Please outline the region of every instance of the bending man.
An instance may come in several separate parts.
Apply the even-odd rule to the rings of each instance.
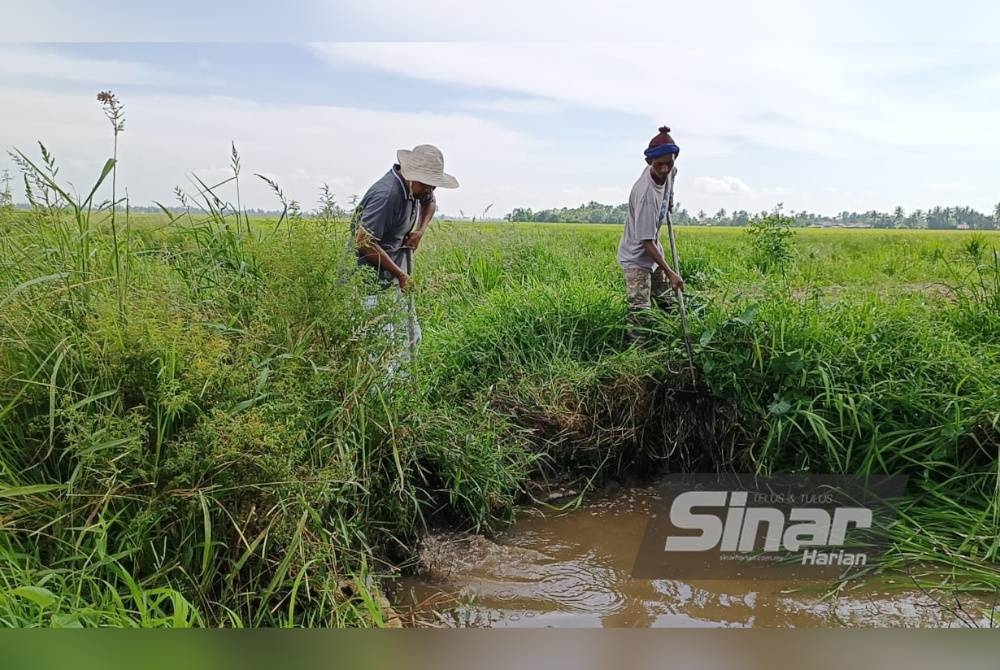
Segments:
[[[409,289],[413,267],[413,253],[418,247],[436,208],[434,191],[437,187],[458,188],[458,182],[453,176],[445,173],[442,153],[436,146],[419,144],[412,150],[398,150],[397,155],[398,163],[368,189],[356,209],[352,223],[358,265],[375,272],[381,291],[366,298],[366,308],[373,308],[380,300],[391,300],[391,309],[398,318],[386,326],[386,332],[394,341],[399,337],[398,328],[402,327],[406,334],[405,358],[412,355],[421,337],[421,332],[411,297],[402,294]]]
[[[673,210],[673,185],[677,170],[675,162],[679,149],[670,135],[670,129],[664,125],[650,142],[644,153],[646,165],[631,191],[624,229],[617,251],[617,259],[624,272],[628,305],[626,340],[629,345],[639,340],[639,329],[646,321],[643,317],[655,302],[660,309],[670,311],[674,309],[672,291],[683,289],[683,279],[666,262],[659,239],[660,228],[667,212]]]

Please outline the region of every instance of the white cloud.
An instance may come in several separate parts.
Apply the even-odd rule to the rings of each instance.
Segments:
[[[985,85],[1000,72],[1000,60],[982,84],[964,86],[953,94],[926,72],[942,65],[958,66],[1000,53],[998,48],[984,47],[981,54],[962,47],[831,47],[737,42],[727,46],[669,47],[653,43],[518,44],[464,43],[363,43],[311,45],[316,54],[336,64],[356,63],[401,75],[445,83],[488,88],[581,106],[646,116],[654,124],[668,122],[680,137],[699,137],[716,146],[720,138],[738,139],[765,147],[813,154],[822,157],[847,157],[873,143],[889,147],[1000,147],[1000,132],[984,136],[983,130],[992,126],[993,111],[1000,107],[1000,90]],[[887,88],[893,77],[925,76],[939,94],[929,95],[925,86],[914,90]],[[946,127],[948,132],[929,133],[927,129]],[[959,96],[966,104],[954,104]]]
[[[463,187],[440,193],[444,212],[478,212],[491,202],[499,215],[517,206],[540,208],[571,206],[591,200],[620,204],[642,168],[640,151],[659,124],[669,123],[682,148],[678,198],[688,210],[730,208],[761,210],[783,199],[788,208],[820,210],[927,207],[948,202],[996,202],[991,157],[1000,147],[1000,134],[992,133],[994,111],[1000,107],[1000,60],[989,60],[998,48],[866,47],[848,51],[786,44],[672,47],[662,59],[651,58],[663,45],[636,44],[352,44],[314,46],[315,53],[340,65],[360,67],[377,83],[380,69],[401,76],[420,76],[460,88],[450,111],[391,112],[341,106],[292,104],[210,96],[189,88],[186,95],[129,94],[125,100],[127,123],[121,146],[122,178],[135,202],[171,198],[172,188],[192,169],[213,178],[227,174],[230,140],[235,140],[244,159],[243,201],[250,207],[275,207],[273,195],[252,173],[264,172],[278,179],[286,195],[314,207],[320,182],[330,182],[342,204],[386,171],[398,148],[425,142],[438,143]],[[0,147],[32,148],[36,139],[44,140],[63,164],[63,175],[85,188],[110,152],[110,130],[92,94],[76,95],[65,91],[112,81],[140,83],[190,82],[183,74],[125,61],[90,58],[78,63],[40,47],[10,47],[22,69],[44,73],[47,83],[10,75],[12,66],[0,59]],[[579,142],[549,132],[563,121],[553,110],[597,123],[579,129]],[[963,75],[935,75],[933,95],[911,80],[937,68]],[[56,76],[80,84],[49,91]],[[732,174],[752,176],[752,187]],[[971,57],[979,66],[965,73]],[[930,179],[938,189],[923,188]]]
[[[134,95],[123,101],[126,107],[126,128],[119,141],[119,183],[127,186],[133,202],[172,201],[174,185],[188,186],[187,174],[194,171],[209,184],[229,176],[230,141],[235,141],[242,158],[241,196],[245,206],[271,208],[278,206],[267,185],[252,175],[257,171],[275,177],[288,197],[301,201],[306,209],[315,207],[321,182],[329,182],[343,204],[351,194],[361,194],[394,163],[396,150],[427,142],[440,146],[446,158],[446,169],[457,176],[462,187],[440,192],[439,203],[444,212],[479,211],[493,201],[492,213],[502,214],[517,206],[546,207],[572,204],[577,198],[559,201],[558,184],[589,185],[628,180],[626,176],[608,178],[608,171],[582,172],[551,144],[467,113],[404,113],[331,106],[267,103],[226,97],[167,95]],[[0,86],[0,148],[17,147],[34,154],[36,140],[42,140],[63,166],[61,176],[83,188],[93,181],[111,150],[111,130],[95,100],[88,96]],[[621,166],[621,161],[611,161],[612,168]]]
[[[732,206],[771,205],[775,195],[767,192],[777,182],[795,191],[785,202],[790,207],[834,210],[844,205],[839,199],[820,196],[822,186],[832,181],[847,189],[860,181],[870,181],[878,194],[865,203],[869,207],[894,206],[898,201],[925,208],[931,195],[915,186],[928,170],[970,183],[978,193],[994,197],[995,188],[984,175],[991,168],[987,156],[1000,150],[1000,133],[992,132],[1000,99],[1000,45],[824,45],[820,43],[759,43],[736,40],[691,46],[682,40],[678,44],[626,43],[580,43],[312,44],[316,55],[340,66],[351,64],[454,86],[468,86],[504,94],[551,100],[571,110],[609,111],[644,119],[651,129],[667,122],[682,148],[681,163],[685,174],[727,174],[726,170],[754,171],[757,192],[728,193]],[[599,143],[606,158],[630,166],[632,152],[610,147],[607,140]],[[693,190],[684,198],[694,206],[714,207],[712,197],[724,194]],[[594,165],[597,159],[580,162],[578,170]]]
[[[283,3],[280,15],[276,14],[274,4],[263,0],[216,0],[212,2],[197,0],[173,0],[169,3],[114,0],[31,0],[31,2],[5,2],[2,15],[15,39],[26,42],[80,42],[112,40],[125,40],[139,42],[251,42],[302,41],[319,31],[327,34],[331,28],[346,39],[358,37],[341,21],[333,20],[323,26],[323,18],[332,3],[325,0],[305,0]]]
[[[202,75],[182,75],[143,63],[110,59],[99,59],[68,56],[32,45],[0,45],[0,77],[8,81],[36,82],[40,80],[53,80],[62,82],[91,83],[105,87],[121,85],[177,86],[210,85],[216,80]]]
[[[508,97],[479,100],[464,100],[458,103],[458,108],[476,111],[490,111],[517,114],[546,114],[555,113],[563,107],[552,100],[539,98],[512,98]]]
[[[450,40],[493,40],[562,41],[568,46],[587,40],[658,41],[658,48],[651,53],[668,59],[673,47],[706,44],[724,45],[751,40],[759,41],[849,43],[927,43],[946,39],[953,42],[969,40],[995,42],[1000,14],[995,3],[984,0],[953,3],[943,12],[940,3],[923,0],[844,0],[834,3],[811,0],[719,0],[701,3],[665,3],[660,0],[622,0],[612,3],[591,3],[584,12],[576,0],[505,0],[504,4],[425,0],[417,3],[394,0],[369,0],[364,3],[324,3],[327,26],[350,26],[355,32],[339,39],[399,40],[420,39],[431,35]]]
[[[937,180],[926,182],[923,186],[924,189],[938,193],[969,193],[975,190],[968,184],[960,181],[952,180]]]
[[[693,182],[695,187],[705,193],[712,194],[740,194],[751,193],[752,189],[739,177],[731,176],[712,177],[710,176],[702,176],[694,178]]]
[[[17,29],[17,39],[25,41],[64,41],[95,40],[124,35],[136,41],[301,41],[315,38],[350,40],[398,40],[435,38],[447,40],[557,40],[569,44],[591,39],[661,41],[663,52],[675,45],[730,44],[749,40],[848,43],[930,43],[942,40],[996,42],[1000,6],[989,0],[966,0],[946,5],[932,0],[841,0],[835,3],[821,0],[715,0],[703,3],[665,3],[660,0],[629,0],[589,4],[583,12],[577,0],[505,0],[502,4],[432,0],[370,0],[356,3],[309,0],[283,4],[280,20],[275,20],[273,4],[257,0],[203,2],[178,0],[167,3],[144,3],[119,0],[36,0],[5,3],[5,23]]]

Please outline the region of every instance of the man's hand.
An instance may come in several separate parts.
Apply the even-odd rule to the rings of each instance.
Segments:
[[[402,291],[406,291],[410,288],[412,284],[412,280],[410,276],[404,272],[398,276],[399,287]]]
[[[424,233],[423,229],[417,229],[407,235],[404,239],[402,247],[415,250],[417,249]]]
[[[666,277],[674,291],[678,292],[684,289],[684,282],[680,275],[671,270],[665,270]]]

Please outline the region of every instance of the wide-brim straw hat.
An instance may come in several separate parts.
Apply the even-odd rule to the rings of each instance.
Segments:
[[[457,179],[453,176],[444,172],[444,162],[442,152],[435,146],[425,144],[416,146],[411,150],[402,149],[397,151],[397,159],[404,179],[419,182],[431,186],[446,188],[455,188],[459,186]]]

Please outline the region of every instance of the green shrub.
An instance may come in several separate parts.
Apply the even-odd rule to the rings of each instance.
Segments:
[[[750,240],[750,262],[762,272],[767,273],[776,270],[784,276],[787,268],[793,259],[793,253],[791,239],[794,234],[790,227],[795,223],[793,218],[782,215],[779,206],[769,215],[753,219],[747,226],[745,230]]]

